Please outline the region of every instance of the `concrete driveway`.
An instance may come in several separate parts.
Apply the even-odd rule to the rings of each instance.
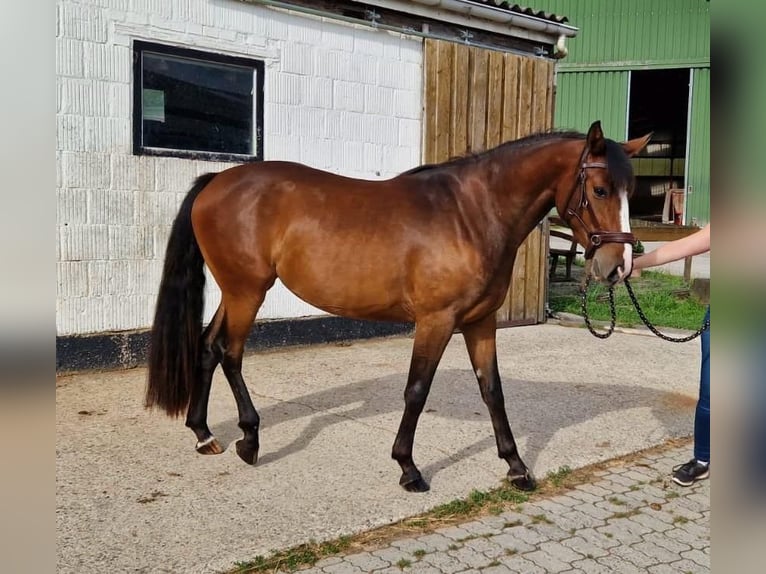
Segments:
[[[497,457],[488,414],[480,398],[460,335],[453,337],[440,366],[415,439],[415,459],[432,488],[427,494],[410,494],[398,487],[399,469],[389,454],[403,408],[402,398],[412,339],[402,337],[338,345],[288,349],[251,355],[245,358],[244,375],[262,418],[260,462],[253,468],[242,463],[231,446],[223,455],[203,457],[194,452],[194,435],[179,421],[142,409],[145,369],[64,376],[57,381],[57,517],[58,571],[62,573],[119,572],[216,572],[275,549],[361,531],[423,511],[478,489],[497,487],[507,468]],[[498,334],[499,361],[511,424],[525,461],[539,477],[564,465],[575,468],[661,443],[668,438],[691,435],[697,388],[699,342],[673,344],[640,334],[617,333],[601,342],[582,329],[549,324],[501,330]],[[210,404],[210,428],[226,446],[239,438],[235,404],[221,373],[216,374]]]

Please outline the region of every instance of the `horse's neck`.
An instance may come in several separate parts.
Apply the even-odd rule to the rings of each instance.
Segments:
[[[499,149],[487,158],[495,167],[486,171],[490,174],[487,181],[487,189],[498,206],[498,216],[509,231],[509,241],[520,243],[555,205],[555,196],[556,188],[565,172],[573,171],[575,166],[567,158],[569,154],[557,153],[556,141],[527,149]],[[536,169],[530,167],[530,163],[542,166]]]

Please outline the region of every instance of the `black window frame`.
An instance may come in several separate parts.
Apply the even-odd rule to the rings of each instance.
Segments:
[[[247,57],[234,56],[194,49],[140,40],[133,40],[133,154],[166,157],[173,157],[213,161],[236,162],[248,162],[263,161],[264,155],[263,129],[264,123],[264,61]],[[253,131],[256,154],[247,154],[143,146],[143,58],[144,52],[220,64],[225,64],[251,68],[255,71],[253,101],[256,109],[253,115],[256,124]]]

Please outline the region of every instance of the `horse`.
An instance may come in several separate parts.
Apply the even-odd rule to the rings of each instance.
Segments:
[[[620,143],[606,138],[597,120],[586,133],[550,131],[507,142],[487,151],[415,168],[387,180],[371,181],[344,177],[296,163],[277,161],[244,164],[198,177],[180,206],[169,236],[150,340],[145,407],[157,407],[176,418],[186,409],[186,425],[197,436],[196,451],[201,454],[220,454],[224,449],[207,426],[207,410],[213,372],[220,363],[237,404],[242,438],[235,443],[238,456],[249,465],[257,463],[260,420],[240,371],[245,341],[266,293],[278,278],[297,297],[328,313],[351,318],[415,323],[414,342],[404,396],[404,410],[391,453],[403,471],[399,483],[406,491],[421,492],[430,489],[412,458],[414,434],[442,353],[455,330],[461,331],[483,400],[489,411],[499,457],[508,462],[507,480],[521,490],[535,490],[535,479],[521,458],[508,421],[496,356],[496,314],[508,291],[516,253],[526,236],[555,206],[585,251],[593,278],[612,285],[631,274],[633,237],[629,228],[628,201],[635,183],[629,158],[644,147],[652,134]],[[221,290],[221,301],[209,324],[202,330],[206,265]]]

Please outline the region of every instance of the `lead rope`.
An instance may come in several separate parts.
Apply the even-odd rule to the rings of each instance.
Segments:
[[[616,320],[616,311],[614,299],[614,289],[611,285],[608,290],[611,319],[609,328],[604,332],[598,332],[592,325],[587,310],[587,291],[590,285],[591,280],[591,276],[587,275],[584,285],[581,285],[581,305],[584,319],[587,327],[591,334],[600,339],[607,339],[614,331]]]
[[[642,321],[650,331],[660,338],[667,341],[678,343],[688,342],[700,336],[705,330],[709,329],[710,323],[709,319],[705,319],[702,326],[694,333],[690,335],[681,337],[671,337],[660,332],[648,319],[641,308],[629,280],[625,278],[624,282],[631,300],[638,314]],[[611,319],[609,328],[604,332],[598,332],[592,325],[587,310],[587,291],[590,285],[591,277],[587,276],[585,283],[581,287],[581,304],[584,320],[589,331],[596,337],[602,339],[608,338],[614,331],[616,319],[616,311],[614,297],[614,287],[610,285],[608,293]]]

